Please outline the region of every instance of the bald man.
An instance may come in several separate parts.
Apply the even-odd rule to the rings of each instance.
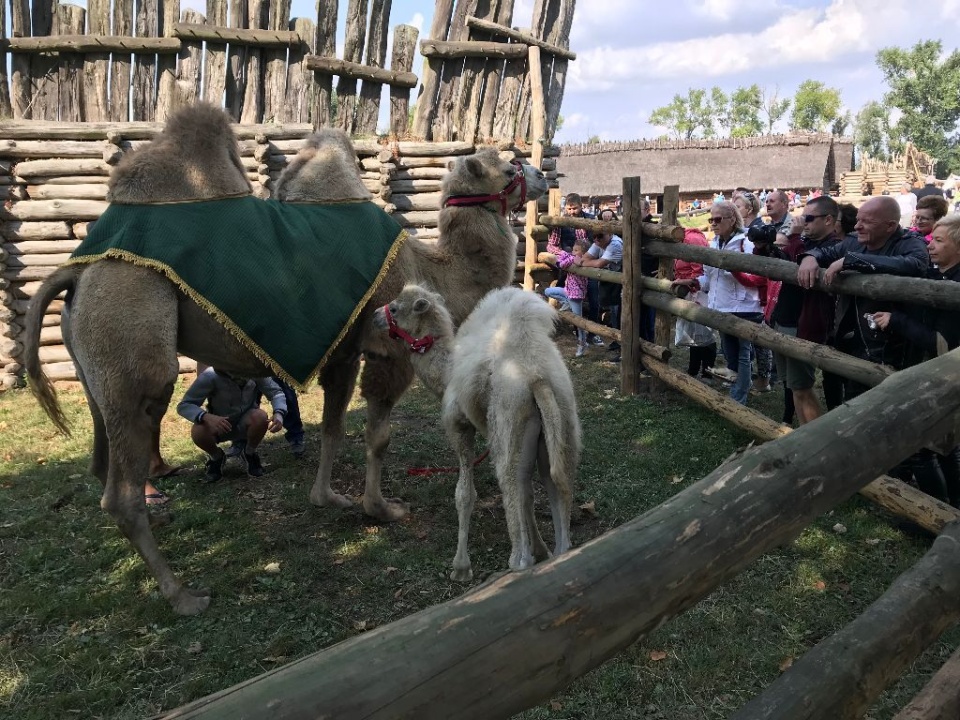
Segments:
[[[900,207],[892,196],[878,196],[866,201],[858,211],[855,228],[856,238],[850,237],[830,247],[815,247],[802,254],[798,277],[799,285],[808,289],[816,286],[818,269],[826,268],[824,279],[828,289],[841,272],[856,272],[868,274],[887,274],[911,277],[925,277],[931,262],[923,238],[915,232],[899,227]],[[830,343],[844,352],[874,362],[887,364],[899,369],[907,363],[907,348],[904,342],[889,334],[871,329],[865,317],[891,304],[840,293],[838,299]],[[845,379],[845,399],[849,400],[868,388]]]

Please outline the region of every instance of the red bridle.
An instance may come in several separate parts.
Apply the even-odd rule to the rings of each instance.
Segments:
[[[478,206],[488,202],[499,201],[501,208],[501,215],[506,216],[509,209],[520,211],[526,203],[527,187],[523,164],[515,160],[510,163],[515,165],[517,170],[510,182],[499,193],[491,195],[471,195],[453,196],[444,201],[444,207],[455,206]],[[508,197],[519,185],[521,189],[520,198],[516,206],[508,208]]]
[[[423,354],[431,348],[434,343],[434,338],[429,335],[419,338],[415,338],[398,326],[387,304],[382,307],[388,324],[389,336],[393,339],[400,339],[406,342],[411,352]]]

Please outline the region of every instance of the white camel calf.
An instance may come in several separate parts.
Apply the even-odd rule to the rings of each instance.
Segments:
[[[501,490],[511,544],[510,569],[524,569],[550,556],[537,527],[534,514],[532,475],[535,463],[549,497],[555,533],[555,554],[563,553],[570,548],[569,528],[575,472],[580,452],[581,434],[571,377],[552,338],[557,313],[536,295],[512,287],[492,291],[481,300],[456,333],[441,296],[412,283],[392,302],[377,310],[373,322],[409,344],[414,371],[424,384],[442,398],[443,423],[449,439],[458,455],[460,471],[456,492],[459,527],[458,545],[451,576],[455,580],[471,580],[472,572],[467,546],[470,520],[476,497],[473,479],[474,438],[478,430],[487,440]]]

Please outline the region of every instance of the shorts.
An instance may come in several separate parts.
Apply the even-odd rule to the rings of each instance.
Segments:
[[[808,390],[814,387],[816,379],[816,367],[808,363],[776,353],[775,359],[779,378],[785,382],[787,388],[791,390]],[[797,328],[776,324],[775,329],[786,336],[797,337]]]
[[[235,415],[227,416],[232,428],[228,433],[221,434],[217,436],[217,442],[220,443],[228,441],[243,441],[247,439],[247,432],[252,420],[252,414],[260,410],[258,407],[253,407],[243,413]]]

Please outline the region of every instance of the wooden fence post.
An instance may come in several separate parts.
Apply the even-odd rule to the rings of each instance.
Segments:
[[[623,179],[622,191],[623,211],[623,268],[623,281],[621,327],[621,395],[636,395],[639,390],[639,375],[640,341],[639,332],[641,279],[642,275],[641,269],[643,200],[641,193],[641,179],[637,177]]]
[[[661,224],[666,225],[676,225],[678,221],[679,205],[679,185],[671,185],[664,188],[663,199],[663,205],[661,209]],[[664,347],[670,348],[673,332],[673,316],[664,311],[658,310],[656,314],[655,333],[655,343]],[[660,257],[657,278],[670,280],[674,280],[674,263],[672,259]]]
[[[533,103],[533,116],[534,138],[530,163],[535,167],[539,168],[542,162],[543,152],[543,134],[545,126],[545,109],[543,88],[539,80],[540,76],[540,48],[536,46],[529,46],[528,51],[528,60],[531,70],[531,78],[534,84],[532,97]],[[533,268],[537,260],[537,247],[536,240],[533,236],[533,229],[537,222],[537,208],[538,202],[534,200],[527,203],[526,209],[525,228],[526,245],[524,275],[524,290],[534,290]]]

